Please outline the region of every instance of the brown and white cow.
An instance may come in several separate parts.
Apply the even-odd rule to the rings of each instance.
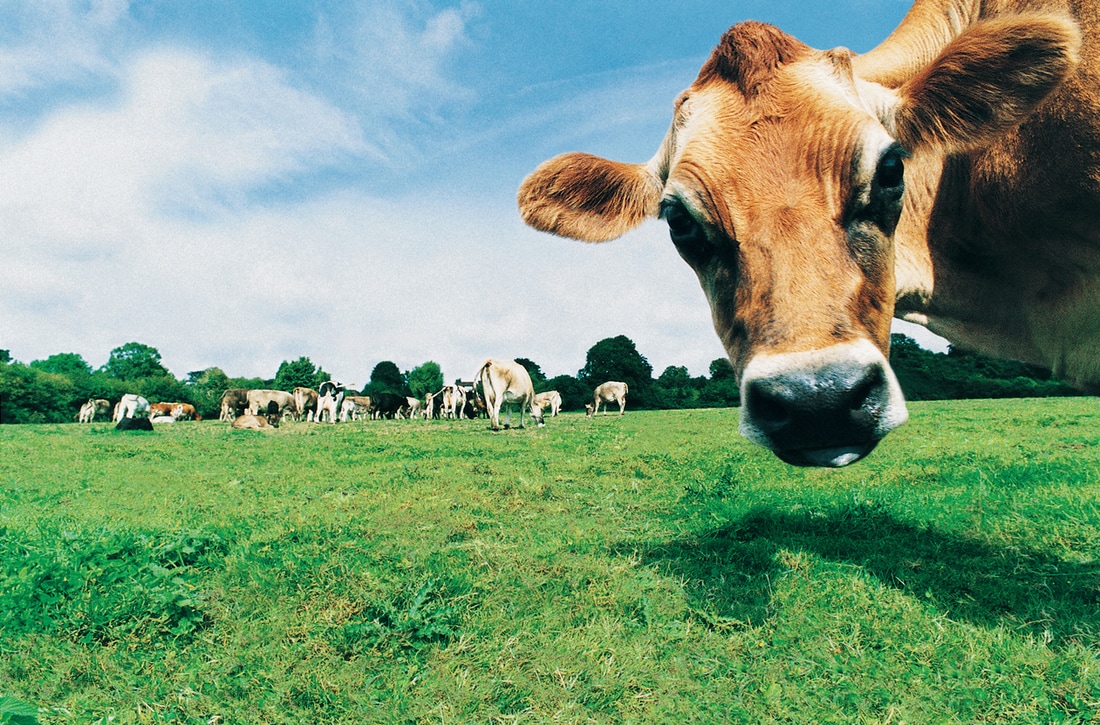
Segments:
[[[201,417],[197,412],[196,408],[192,404],[186,403],[176,403],[173,407],[172,412],[172,416],[178,420],[188,420],[201,421]]]
[[[541,428],[544,424],[541,407],[536,405],[533,385],[529,374],[524,366],[514,361],[489,359],[481,367],[475,379],[480,382],[492,429],[500,430],[500,412],[502,407],[506,408],[507,414],[506,427],[510,427],[512,408],[519,408],[519,428],[523,428],[525,411],[529,411],[531,416]]]
[[[148,417],[151,419],[156,418],[173,417],[173,410],[176,404],[172,403],[158,402],[160,403],[151,403],[149,407]]]
[[[920,322],[961,346],[1040,365],[1083,387],[1100,387],[1100,156],[1100,14],[1084,0],[917,0],[897,29],[873,51],[859,56],[841,48],[820,52],[768,25],[747,21],[728,30],[692,85],[675,101],[672,128],[649,163],[628,165],[574,152],[546,162],[524,181],[518,194],[522,217],[541,230],[597,243],[618,237],[648,217],[664,218],[680,256],[693,268],[710,303],[715,328],[741,381],[741,432],[792,464],[838,466],[860,459],[908,417],[903,396],[887,360],[892,315]]]
[[[557,391],[547,391],[536,394],[535,399],[536,404],[543,409],[549,407],[551,417],[555,417],[559,414],[562,403],[561,394]]]
[[[466,395],[465,391],[461,386],[449,384],[443,387],[441,391],[442,399],[440,410],[440,417],[444,418],[453,419],[463,418],[466,399]]]
[[[605,416],[611,403],[618,404],[620,415],[625,413],[626,400],[628,392],[628,386],[626,382],[608,381],[596,387],[593,392],[593,402],[591,406],[586,405],[586,415],[593,416],[599,412],[601,402],[604,406]]]

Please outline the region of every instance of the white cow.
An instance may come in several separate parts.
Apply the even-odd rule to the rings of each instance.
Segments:
[[[588,415],[593,415],[598,414],[601,402],[605,405],[604,411],[606,416],[608,404],[613,402],[617,403],[619,407],[620,415],[624,414],[628,389],[627,384],[623,382],[609,381],[600,385],[594,390],[592,411]]]
[[[407,405],[405,410],[409,420],[413,420],[416,417],[420,416],[421,401],[417,398],[410,396],[406,397]]]
[[[116,407],[113,420],[117,423],[124,418],[148,417],[150,412],[150,405],[149,401],[140,395],[132,394],[125,394]]]
[[[520,418],[519,428],[524,428],[524,411],[529,410],[532,417],[541,428],[544,424],[541,408],[535,404],[535,396],[530,375],[522,365],[513,361],[505,361],[489,359],[482,365],[476,378],[480,381],[487,409],[493,430],[500,430],[500,412],[503,405],[507,408],[507,419],[505,427],[510,427],[512,408],[518,406]]]
[[[336,422],[341,410],[345,395],[345,385],[331,380],[321,384],[318,390],[319,394],[315,419],[316,422],[322,422],[327,412],[331,424]]]
[[[559,391],[544,391],[546,392],[536,394],[535,399],[536,404],[543,408],[549,406],[551,417],[558,416],[562,403],[562,399]]]
[[[89,423],[93,422],[96,410],[95,402],[94,399],[90,399],[82,405],[79,411],[78,422],[83,423]]]

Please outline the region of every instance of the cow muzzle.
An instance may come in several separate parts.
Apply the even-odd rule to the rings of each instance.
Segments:
[[[741,432],[746,438],[771,450],[782,460],[792,465],[834,467],[846,466],[868,455],[884,436],[908,420],[904,398],[896,377],[880,351],[870,341],[856,341],[818,350],[753,357],[744,370],[741,388]]]

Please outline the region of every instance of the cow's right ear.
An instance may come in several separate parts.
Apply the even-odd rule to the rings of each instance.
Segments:
[[[894,114],[895,136],[908,150],[934,146],[948,153],[975,147],[1022,122],[1063,82],[1077,64],[1081,37],[1076,24],[1067,18],[1049,15],[1025,14],[984,21],[972,26],[949,43],[934,61],[898,88],[899,105]]]
[[[650,165],[621,163],[582,153],[570,153],[553,158],[541,165],[523,181],[518,193],[518,204],[521,215],[527,224],[539,230],[588,242],[602,242],[614,239],[636,227],[647,217],[657,215],[662,193],[662,183],[653,173]]]

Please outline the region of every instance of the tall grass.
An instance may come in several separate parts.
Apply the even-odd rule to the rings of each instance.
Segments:
[[[1090,399],[913,404],[911,420],[865,461],[843,470],[791,469],[736,436],[736,410],[645,412],[595,419],[562,415],[544,428],[491,433],[484,421],[289,425],[271,433],[235,432],[215,422],[159,427],[153,434],[120,434],[103,425],[6,426],[0,429],[0,694],[40,706],[40,722],[288,723],[293,722],[748,722],[1091,722],[1100,717],[1100,411]]]

